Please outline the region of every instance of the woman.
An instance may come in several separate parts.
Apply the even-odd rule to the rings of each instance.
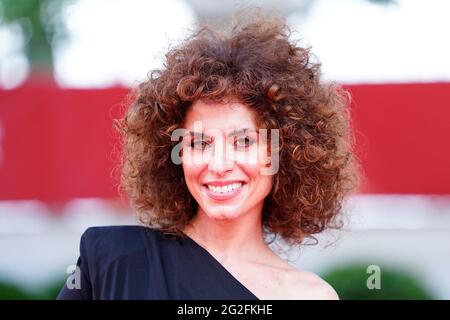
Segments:
[[[298,269],[277,255],[269,246],[268,235],[279,236],[292,245],[298,245],[329,227],[339,227],[337,217],[344,199],[356,185],[353,157],[349,143],[348,97],[338,86],[321,84],[319,64],[310,62],[310,50],[298,46],[289,39],[289,30],[283,19],[255,16],[245,23],[236,24],[227,32],[204,28],[167,53],[164,68],[151,73],[149,79],[137,88],[132,106],[118,124],[124,139],[123,186],[130,198],[142,225],[89,228],[82,236],[76,272],[60,292],[59,299],[339,299],[332,287],[316,275]]]

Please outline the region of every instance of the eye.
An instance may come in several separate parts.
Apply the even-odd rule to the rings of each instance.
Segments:
[[[241,149],[243,148],[247,148],[252,145],[255,141],[253,138],[246,136],[247,137],[243,137],[236,139],[235,144],[236,147]]]
[[[208,143],[206,141],[202,140],[198,140],[196,141],[192,141],[190,145],[191,148],[199,150],[204,150],[207,145],[208,147]]]

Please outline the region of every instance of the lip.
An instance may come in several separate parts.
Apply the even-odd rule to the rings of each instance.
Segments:
[[[241,180],[234,180],[220,181],[216,180],[218,181],[212,181],[204,183],[205,184],[215,186],[222,186],[231,184],[236,183],[240,183],[245,184],[245,182]]]
[[[212,193],[209,189],[205,183],[202,187],[203,188],[204,188],[206,195],[210,198],[214,200],[222,201],[230,199],[236,197],[242,190],[246,185],[247,184],[242,181],[237,181],[237,180],[233,182],[229,181],[228,181],[221,184],[208,183],[208,184],[218,186],[226,185],[232,183],[238,183],[238,182],[242,183],[241,187],[235,190],[233,190],[227,193],[221,194]]]

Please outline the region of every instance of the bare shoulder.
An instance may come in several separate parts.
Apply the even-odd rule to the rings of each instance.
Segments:
[[[333,287],[320,277],[312,272],[308,272],[299,270],[296,270],[291,273],[290,278],[291,280],[290,293],[292,299],[321,300],[339,300],[339,297]]]

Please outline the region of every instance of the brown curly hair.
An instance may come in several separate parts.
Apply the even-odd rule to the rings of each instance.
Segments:
[[[186,187],[182,167],[171,162],[171,150],[179,142],[170,140],[173,130],[180,128],[187,110],[195,100],[220,101],[232,97],[251,107],[257,116],[258,125],[270,129],[279,129],[279,170],[273,177],[273,186],[263,205],[263,226],[266,231],[280,236],[290,244],[300,244],[306,236],[311,238],[328,227],[338,227],[343,224],[336,218],[341,210],[344,198],[356,187],[358,180],[351,142],[349,108],[349,95],[336,84],[324,84],[320,79],[320,64],[312,61],[311,49],[298,46],[291,38],[291,31],[283,18],[259,15],[235,21],[227,31],[209,26],[201,28],[183,42],[167,52],[163,69],[150,72],[148,80],[140,84],[132,93],[133,102],[122,119],[118,123],[123,140],[122,177],[122,191],[126,192],[137,212],[140,222],[168,233],[183,236],[182,230],[196,214],[198,205]]]

